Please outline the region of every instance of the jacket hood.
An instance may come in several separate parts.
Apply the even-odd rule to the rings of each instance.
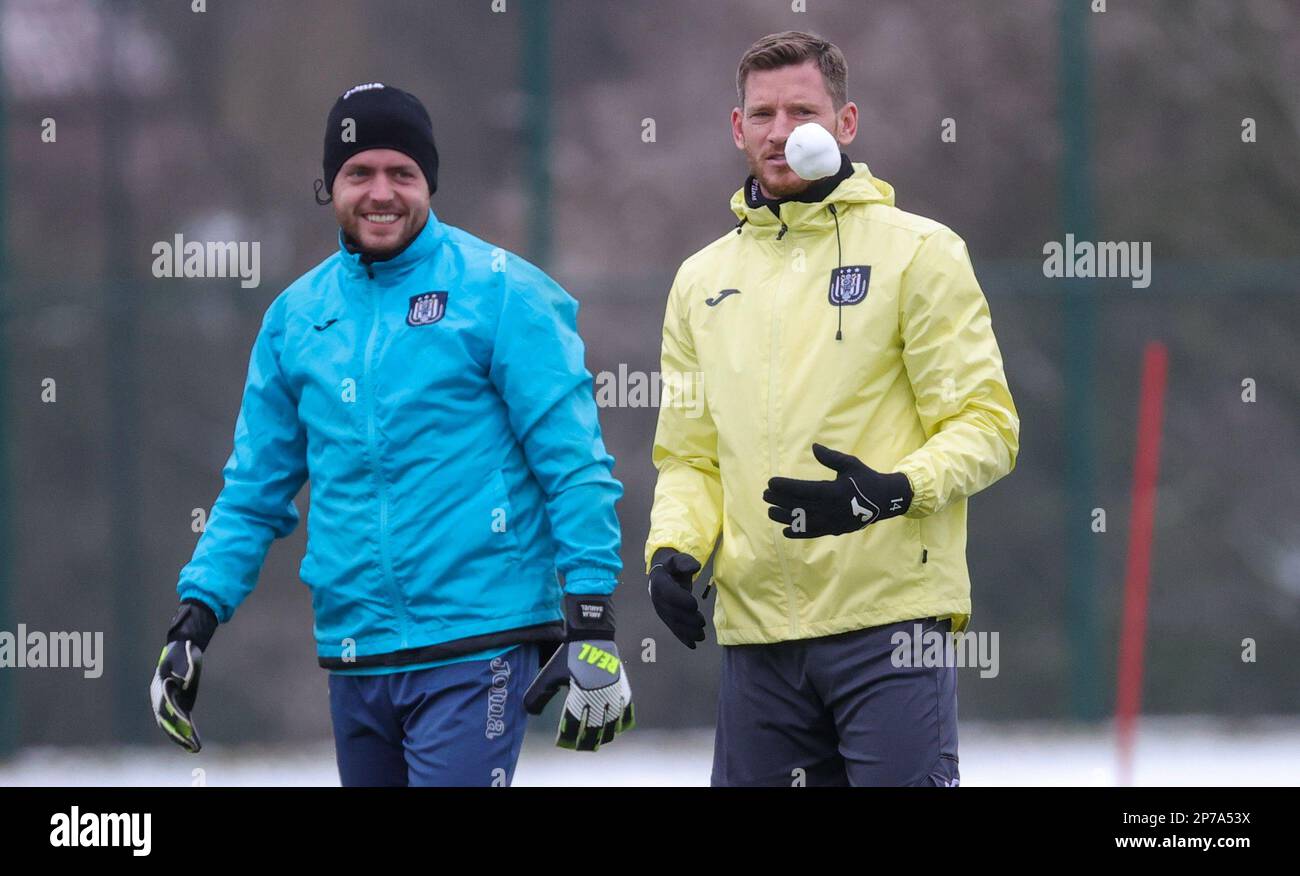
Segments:
[[[731,198],[730,207],[741,222],[741,228],[752,226],[756,229],[778,232],[783,224],[791,229],[812,230],[834,227],[834,217],[826,207],[833,204],[842,216],[845,209],[858,205],[875,204],[895,206],[895,191],[891,184],[873,176],[866,163],[854,162],[852,175],[842,181],[823,199],[813,202],[788,201],[779,205],[780,219],[767,206],[751,207],[746,198],[746,189],[742,186]]]

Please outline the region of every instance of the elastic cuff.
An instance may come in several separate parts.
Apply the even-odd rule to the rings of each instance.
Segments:
[[[925,466],[917,462],[905,460],[898,465],[898,471],[906,476],[911,486],[913,493],[912,500],[904,516],[912,518],[922,518],[933,514],[936,509],[937,499],[931,478]]]
[[[684,535],[676,536],[670,535],[659,537],[648,541],[645,550],[645,571],[648,576],[653,563],[654,555],[661,549],[668,548],[678,552],[686,553],[696,559],[703,568],[707,560],[709,552],[704,550],[696,540]]]
[[[216,615],[218,622],[223,624],[229,622],[233,614],[234,608],[225,609],[225,604],[213,591],[191,581],[184,581],[178,584],[177,589],[181,604],[191,602],[204,605]]]
[[[617,570],[599,567],[578,567],[563,573],[565,593],[594,594],[610,594],[617,588]]]

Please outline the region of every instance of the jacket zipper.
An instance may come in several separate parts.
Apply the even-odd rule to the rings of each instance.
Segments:
[[[379,499],[379,534],[380,552],[384,575],[397,616],[402,649],[409,647],[409,622],[406,605],[393,573],[388,542],[388,500],[386,488],[380,467],[376,435],[376,397],[372,365],[372,359],[380,321],[380,307],[381,291],[372,286],[373,319],[366,345],[363,379],[365,383],[368,401],[367,414],[367,440],[372,462],[372,471]],[[372,265],[366,263],[365,267],[370,281],[374,280]]]
[[[777,239],[781,244],[782,256],[782,270],[772,308],[772,325],[770,343],[768,385],[768,434],[770,470],[776,476],[778,465],[776,435],[779,431],[776,423],[774,402],[777,383],[777,326],[781,311],[779,298],[785,285],[788,263],[789,242],[784,239],[788,228],[782,221],[782,230]],[[799,637],[798,617],[794,591],[782,542],[784,538],[778,526],[771,529],[787,597],[787,611],[792,639]]]

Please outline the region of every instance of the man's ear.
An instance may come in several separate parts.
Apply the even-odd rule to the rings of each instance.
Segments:
[[[847,146],[854,140],[858,131],[858,109],[855,103],[849,101],[837,112],[837,124],[838,132],[835,139],[842,146]]]
[[[743,113],[741,107],[736,107],[732,109],[731,118],[731,125],[734,145],[740,150],[744,151],[744,141],[742,125],[743,117]]]

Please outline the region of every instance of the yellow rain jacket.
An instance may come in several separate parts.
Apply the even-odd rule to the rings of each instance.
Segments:
[[[766,643],[828,635],[920,617],[952,617],[954,631],[966,629],[971,609],[966,547],[967,498],[1013,470],[1019,446],[1019,418],[1008,387],[988,308],[961,237],[939,223],[895,208],[893,188],[856,162],[852,173],[819,203],[782,203],[779,218],[767,207],[748,207],[742,189],[731,200],[741,225],[683,262],[669,294],[662,340],[662,400],[652,456],[658,475],[645,563],[663,546],[685,551],[704,564],[722,534],[713,577],[717,595],[714,619],[720,644]],[[762,494],[771,476],[831,481],[836,475],[813,459],[813,442],[853,455],[881,473],[904,472],[915,493],[907,513],[846,535],[797,540],[782,536],[783,525],[770,520]],[[869,266],[865,296],[850,304],[831,303],[832,270],[838,267]],[[861,287],[848,285],[849,301]]]

